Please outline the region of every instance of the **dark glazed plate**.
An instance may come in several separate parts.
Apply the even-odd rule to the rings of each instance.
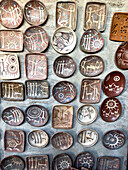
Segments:
[[[122,108],[120,101],[116,98],[106,98],[102,103],[100,109],[100,114],[102,119],[107,122],[113,122],[115,121],[120,117]]]
[[[75,2],[70,1],[64,2],[66,1],[59,1],[58,3],[57,1],[56,8],[56,27],[61,27],[65,26],[71,28],[73,30],[77,29],[76,28],[77,16],[77,6]]]
[[[6,157],[1,161],[0,166],[1,170],[24,170],[25,164],[22,158],[18,156],[9,156],[7,157]]]
[[[121,44],[118,48],[115,55],[115,60],[117,67],[121,69],[128,70],[128,42],[125,42],[121,43]]]
[[[56,101],[57,101],[64,104],[69,103],[73,101],[75,99],[76,95],[77,91],[76,93],[76,88],[71,82],[65,81],[61,81],[54,85],[52,92],[52,94]]]
[[[103,48],[104,44],[104,40],[101,33],[99,32],[95,29],[88,29],[88,30],[84,32],[81,38],[80,43],[80,48],[83,52],[88,53],[95,53],[99,51]]]
[[[25,116],[28,123],[33,126],[38,127],[44,126],[47,122],[49,117],[49,114],[47,110],[43,106],[39,105],[32,105],[28,107],[27,108],[25,112]]]
[[[23,123],[24,119],[24,114],[23,113],[19,108],[15,107],[9,107],[5,109],[4,109],[2,113],[2,118],[4,122],[12,126],[17,126]]]
[[[15,1],[11,0],[2,0],[0,4],[0,12],[1,10],[0,20],[1,24],[7,28],[17,28],[22,22],[23,18],[23,14],[21,6]]]
[[[55,105],[52,110],[52,127],[56,129],[70,129],[72,128],[73,120],[73,106],[69,105]]]
[[[110,40],[117,41],[128,41],[128,13],[119,12],[115,12],[113,15],[111,27],[110,34]]]
[[[53,34],[51,41],[53,47],[58,53],[65,54],[70,53],[75,48],[76,44],[76,37],[75,33],[71,28],[67,27],[61,27],[57,28]]]
[[[31,26],[33,27],[29,27],[28,30],[27,28],[24,34],[24,45],[26,49],[30,52],[34,53],[38,53],[46,50],[48,46],[49,42],[49,38],[47,33],[42,27],[36,26]]]
[[[72,167],[72,161],[69,155],[68,155],[64,153],[60,154],[54,157],[52,163],[52,170],[67,170],[71,165]]]
[[[115,97],[120,95],[123,91],[125,87],[125,78],[123,74],[121,72],[117,71],[112,71],[114,72],[110,72],[105,78],[103,82],[103,90],[106,95],[110,97]]]
[[[0,50],[3,51],[22,51],[23,49],[23,33],[21,31],[17,30],[0,30]]]
[[[87,168],[91,170],[93,167],[95,162],[94,157],[90,152],[83,152],[79,154],[78,154],[75,159],[74,166],[77,168],[82,169],[82,167]]]
[[[24,131],[18,130],[6,130],[4,136],[4,147],[5,151],[12,152],[24,152],[25,144],[25,135]]]
[[[76,64],[72,58],[68,56],[61,56],[57,58],[54,62],[53,67],[55,74],[59,77],[63,78],[67,78],[73,75],[75,71],[76,67]]]
[[[25,63],[26,77],[30,80],[43,80],[47,79],[47,58],[45,54],[37,53],[29,53],[27,54],[26,55],[25,59]]]
[[[125,141],[125,136],[121,131],[117,130],[113,130],[106,132],[103,136],[102,141],[103,145],[108,149],[112,150],[116,149],[115,150],[120,148],[124,145]]]
[[[79,65],[79,69],[82,75],[90,77],[93,77],[98,75],[102,73],[104,69],[104,62],[102,58],[98,56],[94,55],[90,55],[92,56],[88,56],[82,59]]]
[[[44,4],[40,1],[36,0],[37,1],[33,0],[28,1],[25,5],[24,10],[24,16],[27,22],[32,25],[40,25],[44,23],[45,23],[46,20],[48,16],[46,8]]]
[[[104,31],[105,29],[106,22],[107,16],[107,8],[105,3],[95,2],[89,2],[86,4],[85,13],[84,29],[85,30],[93,28],[97,29],[99,31]]]
[[[73,142],[73,138],[69,133],[63,132],[58,132],[54,134],[51,138],[51,143],[54,148],[60,150],[66,150],[70,148],[72,146]]]

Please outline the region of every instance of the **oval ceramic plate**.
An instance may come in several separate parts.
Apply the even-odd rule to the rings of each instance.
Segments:
[[[100,112],[101,117],[104,121],[109,122],[113,122],[115,121],[120,117],[122,108],[120,101],[116,98],[106,98],[101,105]]]
[[[61,56],[59,57],[54,61],[53,68],[56,75],[62,78],[67,78],[71,76],[72,76],[75,71],[76,67],[76,65],[74,61],[71,57],[67,56]]]
[[[117,130],[112,130],[107,132],[106,132],[103,137],[102,141],[104,146],[108,149],[114,150],[112,149],[118,149],[124,145],[125,141],[125,136],[121,131]]]
[[[79,107],[76,113],[76,117],[77,121],[81,124],[86,125],[90,124],[96,120],[98,114],[96,109],[93,105],[85,104],[87,105],[83,105]]]
[[[103,48],[104,44],[104,40],[101,33],[95,29],[88,29],[88,30],[84,32],[81,38],[80,43],[80,48],[83,52],[88,53],[94,53],[99,51]]]
[[[47,123],[49,116],[48,112],[43,106],[39,105],[32,105],[28,107],[25,112],[25,116],[27,121],[30,125],[38,127],[43,126]]]
[[[36,53],[41,52],[47,49],[49,42],[49,38],[47,33],[42,27],[36,26],[31,26],[33,27],[29,27],[28,30],[27,28],[24,34],[24,45],[26,49],[30,52]]]
[[[103,90],[106,95],[110,97],[115,97],[121,94],[123,91],[125,87],[125,78],[123,74],[121,72],[117,71],[112,71],[114,72],[109,73],[105,78],[103,82]]]
[[[17,126],[23,123],[24,119],[24,114],[23,113],[19,108],[15,107],[10,107],[6,108],[5,110],[3,110],[2,114],[2,118],[4,122],[12,126]]]
[[[96,144],[96,143],[98,139],[98,134],[95,130],[91,129],[84,129],[80,131],[77,137],[79,143],[84,146],[86,147],[90,147]]]
[[[79,69],[82,75],[90,77],[96,76],[102,73],[104,69],[104,63],[102,58],[98,56],[94,55],[90,55],[92,56],[88,56],[82,59],[79,66]]]
[[[1,170],[24,170],[25,164],[22,158],[18,156],[7,156],[9,157],[5,157],[1,162],[0,166]]]
[[[11,0],[4,0],[2,1],[1,1],[0,5],[0,9],[1,13],[0,18],[1,24],[7,28],[17,28],[22,22],[23,18],[23,14],[21,6],[15,1]]]
[[[49,140],[48,134],[44,131],[42,130],[33,130],[35,131],[31,131],[28,136],[28,141],[31,146],[35,147],[39,147],[43,148],[48,144]]]
[[[67,27],[60,27],[58,28],[57,28],[53,34],[51,41],[52,43],[53,48],[59,53],[64,54],[70,53],[75,48],[76,44],[76,37],[75,33],[71,28]]]
[[[59,82],[56,84],[55,85],[53,88],[52,92],[53,96],[55,99],[57,101],[64,104],[68,103],[74,100],[76,96],[76,87],[70,82],[66,81],[63,81]]]
[[[68,149],[72,146],[73,142],[73,138],[69,133],[63,132],[60,132],[56,133],[52,136],[51,141],[52,146],[56,149],[61,150],[67,150]]]

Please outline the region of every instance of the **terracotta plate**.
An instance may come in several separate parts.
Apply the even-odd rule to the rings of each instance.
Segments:
[[[93,105],[85,104],[87,105],[83,105],[79,107],[76,113],[76,117],[77,121],[81,124],[86,125],[90,124],[96,120],[98,114],[96,109]]]
[[[31,26],[33,27],[29,27],[28,30],[27,28],[24,34],[24,45],[25,47],[29,52],[38,53],[46,50],[48,46],[49,42],[49,38],[47,33],[42,27],[36,26]]]
[[[122,108],[120,101],[116,98],[106,98],[101,105],[100,112],[101,117],[104,121],[109,122],[113,122],[115,121],[120,117]]]
[[[75,159],[74,165],[75,167],[80,169],[80,168],[84,167],[85,168],[92,169],[94,165],[94,159],[93,155],[89,152],[83,152],[79,154],[78,154]]]
[[[103,137],[102,141],[104,146],[108,149],[113,150],[114,149],[118,149],[124,145],[125,141],[125,136],[121,131],[117,130],[113,130],[106,132]]]
[[[104,62],[102,58],[98,56],[94,55],[90,55],[92,56],[88,56],[82,59],[79,65],[79,69],[82,75],[90,77],[93,77],[98,75],[102,73],[104,69]]]
[[[17,126],[23,123],[24,119],[24,114],[23,113],[19,108],[15,107],[9,107],[5,109],[4,109],[2,113],[2,118],[4,122],[12,126]]]
[[[76,88],[71,82],[65,81],[61,81],[54,85],[52,92],[53,96],[55,99],[56,100],[59,102],[64,104],[72,102],[75,98],[76,96]]]
[[[25,5],[24,10],[24,15],[27,22],[32,25],[39,25],[43,24],[46,20],[48,15],[47,16],[47,11],[45,6],[42,2],[37,0],[38,1],[32,0],[28,1]]]
[[[23,18],[23,14],[21,6],[15,1],[11,0],[2,0],[0,4],[0,12],[1,10],[0,20],[2,25],[8,28],[17,28],[22,22]]]
[[[61,154],[60,154],[54,157],[52,163],[52,170],[65,170],[69,168],[71,165],[72,167],[72,161],[69,155],[68,155],[64,153],[63,153]]]
[[[71,57],[67,56],[61,56],[59,57],[54,61],[53,68],[56,75],[62,78],[67,78],[71,76],[72,76],[75,71],[76,67],[76,65],[74,61]]]
[[[43,148],[48,144],[49,140],[48,134],[44,131],[42,130],[33,130],[35,131],[31,131],[28,136],[28,141],[31,146],[35,147],[39,147]]]
[[[7,156],[9,157],[5,157],[1,162],[0,166],[1,170],[15,170],[13,169],[18,170],[24,170],[25,164],[22,158],[18,156]]]
[[[104,44],[104,40],[101,33],[99,32],[95,29],[88,29],[88,30],[84,32],[81,38],[80,43],[80,48],[83,52],[88,53],[95,53],[99,51],[103,48]]]
[[[103,90],[106,95],[110,97],[115,97],[121,94],[123,91],[125,87],[125,78],[123,74],[121,72],[117,71],[112,71],[114,72],[109,73],[105,78],[103,82]]]
[[[52,43],[53,48],[59,53],[64,54],[70,53],[75,48],[76,44],[76,36],[74,31],[68,27],[61,27],[57,28],[53,34],[51,41]]]

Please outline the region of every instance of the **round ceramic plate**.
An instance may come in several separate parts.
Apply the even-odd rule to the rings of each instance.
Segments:
[[[25,112],[25,116],[27,121],[30,125],[38,127],[43,126],[47,123],[49,116],[48,112],[43,106],[39,105],[32,105],[28,107]]]
[[[103,90],[106,95],[110,97],[115,97],[121,94],[123,91],[125,87],[125,78],[123,74],[121,72],[117,71],[112,71],[114,72],[109,73],[105,78],[103,82]]]
[[[32,25],[39,25],[43,24],[46,20],[48,15],[47,16],[47,11],[45,6],[42,2],[37,0],[36,1],[34,0],[30,0],[32,1],[28,1],[25,5],[24,10],[24,15],[27,22]]]
[[[65,81],[61,81],[54,85],[52,92],[52,94],[56,101],[57,101],[64,104],[72,102],[75,98],[76,96],[76,88],[71,82]]]
[[[0,17],[1,24],[7,28],[17,28],[22,22],[23,18],[23,14],[21,6],[15,1],[11,0],[2,0],[0,4],[0,10],[1,14]]]
[[[95,29],[88,29],[88,30],[84,32],[81,38],[80,43],[80,48],[83,52],[88,53],[94,53],[99,51],[103,48],[104,44],[104,40],[101,33]]]
[[[54,62],[53,67],[55,74],[59,77],[63,78],[67,78],[71,76],[72,76],[75,71],[76,67],[76,65],[74,61],[71,57],[67,56],[61,56],[57,58]]]
[[[88,56],[82,59],[79,65],[79,69],[82,75],[90,77],[93,77],[98,75],[102,73],[104,69],[104,63],[102,58],[98,56],[94,55],[90,55],[92,56]]]
[[[116,98],[106,98],[101,105],[100,112],[101,117],[104,121],[109,122],[113,122],[117,120],[120,116],[121,115],[121,111],[122,107],[120,101]]]
[[[26,49],[30,52],[36,53],[41,52],[47,49],[49,42],[49,38],[47,33],[42,27],[36,26],[31,26],[33,27],[29,27],[28,30],[27,28],[24,34],[24,45]]]
[[[76,36],[74,31],[68,27],[61,27],[57,28],[53,34],[51,41],[52,43],[53,48],[59,53],[64,54],[70,53],[75,48],[76,44]]]

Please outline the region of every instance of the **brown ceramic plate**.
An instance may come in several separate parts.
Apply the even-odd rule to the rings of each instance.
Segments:
[[[60,154],[54,157],[52,163],[52,170],[65,170],[69,168],[71,165],[72,167],[72,161],[69,155],[68,155],[64,153],[63,153],[61,154]]]
[[[49,140],[48,134],[44,131],[42,130],[33,130],[35,131],[31,131],[28,136],[28,141],[31,146],[36,147],[43,148],[48,144]]]
[[[124,133],[118,130],[112,130],[107,132],[103,135],[102,141],[103,145],[108,149],[112,150],[116,149],[115,150],[120,148],[124,145],[125,141],[125,135],[123,134]]]
[[[100,109],[100,114],[102,119],[107,122],[113,122],[115,121],[120,117],[122,108],[120,101],[116,98],[106,98],[102,103]]]
[[[15,170],[13,169],[18,170],[24,170],[25,166],[24,160],[20,157],[18,156],[9,156],[7,157],[6,157],[1,161],[0,166],[1,170]]]
[[[40,25],[44,23],[45,23],[46,20],[48,16],[46,8],[44,4],[40,1],[36,0],[37,1],[33,0],[28,1],[25,5],[24,10],[24,16],[27,22],[32,25]]]
[[[114,72],[110,72],[105,78],[103,82],[103,90],[106,95],[110,97],[115,97],[120,95],[123,91],[125,87],[125,77],[121,72],[117,71],[112,71]]]
[[[95,2],[89,2],[86,4],[85,13],[84,27],[84,31],[85,30],[93,28],[97,29],[99,31],[104,31],[105,29],[106,22],[107,16],[107,8],[105,3]]]
[[[102,73],[104,69],[104,62],[102,58],[98,56],[94,55],[90,55],[92,56],[88,56],[82,59],[79,65],[79,69],[82,75],[90,77],[93,77],[98,75]]]
[[[95,29],[88,29],[88,30],[84,32],[81,38],[80,43],[80,48],[83,52],[88,53],[95,53],[99,51],[103,48],[104,44],[104,40],[102,34],[98,31]]]
[[[76,29],[77,15],[77,6],[75,2],[69,1],[59,1],[58,3],[57,1],[56,8],[56,27],[61,27],[66,26],[74,30]]]
[[[83,105],[78,108],[76,112],[76,117],[77,121],[81,124],[86,125],[93,123],[96,119],[98,114],[97,110],[93,105],[87,104],[85,105]]]
[[[12,82],[2,82],[1,85],[1,96],[4,100],[13,101],[23,101],[24,99],[24,85],[22,83]]]
[[[104,156],[100,157],[99,157],[97,161],[97,170],[110,169],[111,168],[113,170],[120,170],[120,158],[118,157]]]
[[[113,15],[111,27],[110,34],[110,40],[117,41],[128,41],[128,21],[127,23],[128,19],[128,13],[119,12],[115,12]]]
[[[23,33],[21,31],[17,30],[0,30],[0,50],[5,51],[22,51],[23,49]]]
[[[24,34],[24,45],[26,49],[30,52],[34,53],[38,53],[46,50],[48,46],[49,42],[49,38],[47,33],[42,27],[36,26],[31,26],[33,27],[29,27],[28,30],[27,28]]]
[[[80,102],[83,103],[98,103],[100,101],[101,89],[101,80],[99,79],[83,79],[81,83],[80,96]]]
[[[73,120],[73,106],[69,105],[55,105],[52,110],[52,127],[56,129],[70,129],[72,128]]]
[[[1,13],[0,18],[1,24],[7,28],[16,28],[20,25],[21,25],[23,18],[23,14],[21,6],[15,1],[13,0],[2,0],[0,4],[0,9]]]
[[[27,169],[28,170],[49,170],[49,159],[47,155],[42,155],[38,156],[30,156],[26,157]]]
[[[32,105],[28,107],[27,108],[25,112],[25,116],[28,123],[33,126],[38,127],[44,126],[47,122],[49,117],[49,114],[47,110],[43,106],[39,105]]]
[[[17,55],[15,54],[0,54],[0,64],[1,62],[0,69],[0,78],[3,79],[17,79],[21,76],[20,75],[19,60]]]
[[[5,151],[12,152],[24,152],[25,144],[25,135],[24,131],[18,130],[6,130],[4,136],[4,147]]]
[[[73,101],[75,99],[76,95],[77,91],[76,93],[76,88],[71,82],[65,81],[62,81],[58,82],[58,83],[54,85],[52,92],[52,94],[56,101],[57,101],[64,104],[69,103]]]
[[[61,56],[59,57],[54,61],[53,68],[56,75],[62,78],[67,78],[73,75],[76,69],[76,64],[72,58],[68,56]]]
[[[79,154],[78,154],[75,159],[74,166],[77,168],[82,169],[82,167],[90,169],[94,168],[93,167],[95,162],[94,157],[90,152],[83,152]]]
[[[19,108],[15,107],[9,107],[5,109],[2,111],[2,116],[1,116],[4,122],[8,124],[9,125],[13,126],[17,126],[23,123],[24,119],[24,114],[23,113]]]
[[[66,54],[72,52],[76,45],[76,37],[75,33],[71,28],[67,27],[61,27],[57,28],[54,32],[51,40],[53,48],[59,53],[64,54]]]
[[[115,55],[115,60],[117,67],[121,69],[128,70],[128,42],[127,41],[122,43],[121,44],[118,48]]]

